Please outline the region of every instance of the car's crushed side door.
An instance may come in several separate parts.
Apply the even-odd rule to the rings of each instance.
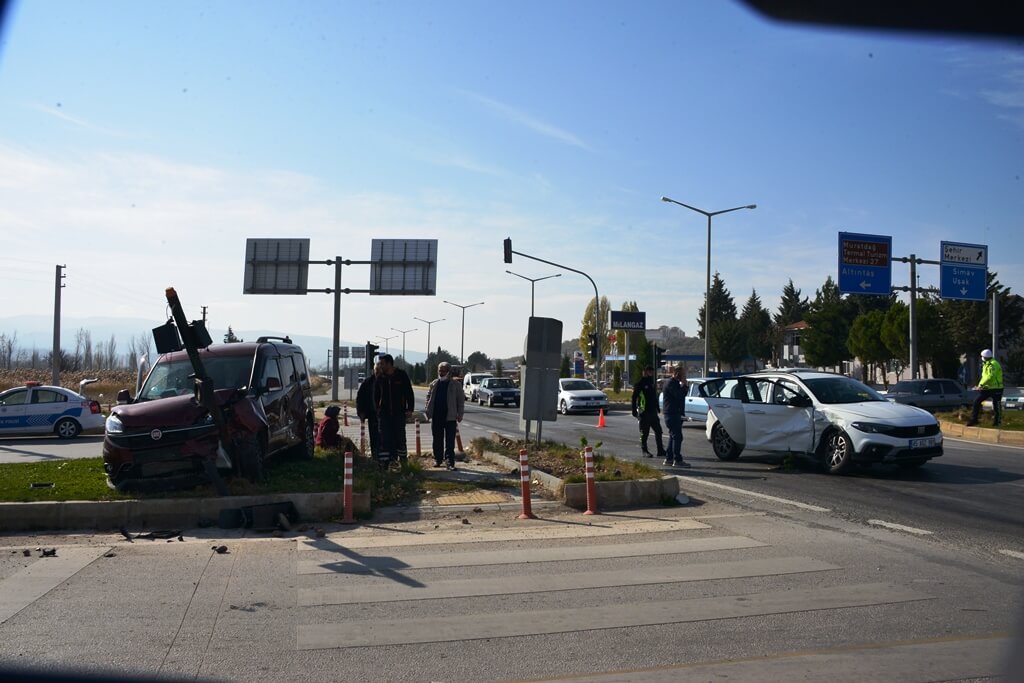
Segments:
[[[724,378],[717,378],[704,382],[701,386],[699,392],[704,397],[708,407],[706,433],[709,441],[712,437],[712,431],[716,423],[720,423],[732,440],[738,444],[746,444],[746,430],[744,410],[742,400],[738,394],[734,395],[739,389],[739,385],[736,380]]]
[[[812,450],[815,430],[812,415],[813,409],[808,398],[799,391],[795,384],[782,381],[760,379],[756,381],[746,380],[748,399],[743,406],[746,419],[747,449],[774,452],[793,452],[806,453]]]

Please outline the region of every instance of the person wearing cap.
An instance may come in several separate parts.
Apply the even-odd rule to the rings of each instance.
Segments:
[[[1003,375],[1001,366],[990,349],[986,349],[981,352],[982,364],[981,378],[975,388],[979,392],[973,404],[972,415],[966,426],[973,426],[977,424],[982,402],[991,399],[993,406],[993,426],[997,427],[1001,424],[1003,384]]]
[[[441,362],[437,369],[438,377],[429,386],[426,399],[425,412],[430,421],[433,440],[433,451],[436,468],[446,464],[448,470],[455,470],[455,443],[457,424],[463,420],[465,399],[464,392],[450,378],[451,365],[447,362]]]
[[[315,440],[316,447],[325,448],[338,448],[340,444],[339,430],[340,426],[338,419],[340,408],[336,405],[332,405],[327,407],[324,413],[324,417],[318,425]]]
[[[632,415],[638,419],[641,447],[643,457],[650,458],[654,456],[648,449],[648,442],[650,431],[654,431],[658,458],[665,458],[666,454],[660,422],[656,388],[653,376],[653,366],[646,366],[643,372],[643,376],[634,386],[631,402],[632,406]]]

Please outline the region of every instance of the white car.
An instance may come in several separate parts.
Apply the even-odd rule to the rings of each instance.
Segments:
[[[588,411],[596,411],[608,408],[608,396],[587,379],[559,378],[558,409],[563,415],[571,412]]]
[[[684,420],[690,422],[706,422],[708,410],[707,404],[705,399],[700,393],[700,387],[706,380],[702,378],[687,379],[688,387],[685,399],[684,414]],[[659,395],[659,408],[663,413],[664,409],[664,394],[662,391]]]
[[[30,434],[54,434],[63,440],[77,437],[82,431],[103,431],[105,420],[99,403],[66,388],[46,385],[36,382],[29,382],[24,385],[0,393],[0,436]]]
[[[467,401],[478,401],[478,391],[481,379],[493,377],[491,373],[477,373],[471,372],[466,374],[463,378],[464,395]]]
[[[1002,399],[1002,408],[1005,410],[1019,410],[1024,409],[1024,400],[1022,400],[1022,395],[1020,387],[1005,387]]]
[[[908,468],[921,466],[930,459],[943,455],[943,436],[936,418],[923,409],[890,401],[862,383],[842,375],[819,372],[782,372],[772,371],[726,379],[711,379],[703,384],[701,390],[709,405],[706,434],[717,457],[723,460],[734,460],[744,451],[805,454],[817,459],[829,473],[838,474],[848,470],[853,463],[892,463]]]

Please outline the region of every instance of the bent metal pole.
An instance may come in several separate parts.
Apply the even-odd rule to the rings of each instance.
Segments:
[[[526,449],[520,449],[519,454],[522,501],[522,512],[516,519],[536,519],[536,516],[532,513],[531,500],[531,489],[530,491],[531,477],[530,468],[528,460],[528,453]]]

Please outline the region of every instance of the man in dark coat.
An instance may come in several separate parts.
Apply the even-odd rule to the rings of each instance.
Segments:
[[[381,442],[380,447],[383,452],[387,452],[393,457],[397,454],[402,463],[407,462],[406,429],[407,418],[411,415],[415,407],[415,398],[410,379],[404,371],[395,367],[393,358],[389,353],[379,357],[380,375],[374,382],[374,402],[380,425]]]
[[[682,432],[682,425],[685,408],[686,385],[683,365],[675,366],[673,375],[666,384],[664,390],[664,416],[669,435],[668,451],[666,455],[665,465],[687,468],[691,465],[683,460],[681,450],[683,437]]]
[[[356,404],[357,416],[366,423],[368,434],[371,457],[376,458],[380,445],[380,428],[374,398],[374,390],[375,382],[381,374],[378,362],[374,367],[372,373],[362,381],[356,395]]]
[[[644,369],[643,376],[634,387],[632,395],[632,415],[638,419],[643,457],[654,457],[648,449],[649,432],[653,429],[655,435],[657,450],[657,455],[660,459],[665,457],[665,450],[660,422],[657,395],[657,389],[653,376],[653,367],[648,366]]]

